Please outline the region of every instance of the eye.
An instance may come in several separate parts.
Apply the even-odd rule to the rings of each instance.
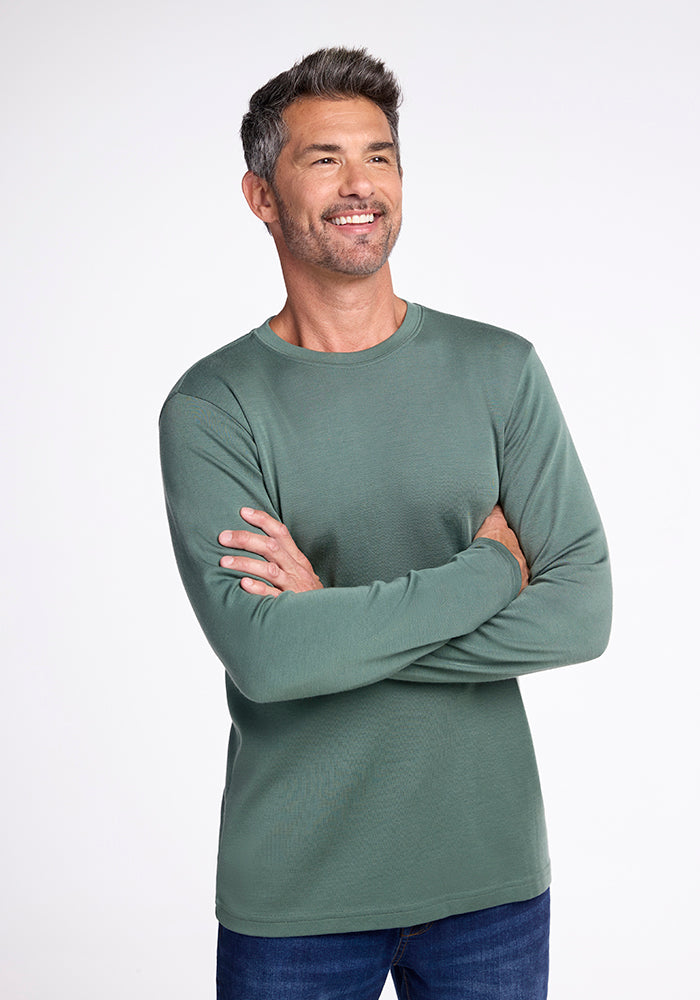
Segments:
[[[334,162],[332,157],[325,157],[314,161],[314,165],[318,164],[325,165],[330,164]]]
[[[381,155],[377,155],[371,158],[370,162],[383,163],[388,163],[389,161],[387,157]]]

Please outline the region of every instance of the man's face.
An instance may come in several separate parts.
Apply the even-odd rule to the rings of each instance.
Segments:
[[[386,117],[375,104],[364,98],[333,100],[317,98],[303,98],[294,102],[284,113],[290,136],[278,159],[273,188],[278,220],[270,224],[281,253],[287,252],[298,261],[346,275],[367,275],[375,273],[385,264],[398,236],[401,223],[402,184],[395,149]]]

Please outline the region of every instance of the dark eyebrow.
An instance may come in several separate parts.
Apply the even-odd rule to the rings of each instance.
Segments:
[[[299,156],[303,157],[311,153],[319,153],[330,154],[342,152],[342,147],[337,144],[331,144],[313,143],[305,147],[300,151]],[[368,144],[367,151],[372,152],[391,151],[395,151],[395,144],[390,141],[376,141]]]
[[[329,153],[336,153],[341,152],[342,147],[336,144],[325,144],[315,143],[309,145],[302,149],[299,155],[304,156],[312,152]]]

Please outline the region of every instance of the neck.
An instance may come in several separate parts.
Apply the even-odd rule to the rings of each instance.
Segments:
[[[403,321],[406,311],[406,303],[394,294],[388,262],[374,275],[363,276],[341,275],[319,269],[313,274],[301,272],[284,260],[282,264],[288,298],[283,308],[270,322],[271,329],[284,340],[301,347],[324,352],[352,352],[367,349],[387,339],[395,332]]]

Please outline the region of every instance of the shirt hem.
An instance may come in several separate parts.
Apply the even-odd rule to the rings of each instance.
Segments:
[[[528,900],[542,894],[549,886],[552,874],[548,865],[529,879],[504,886],[431,901],[404,909],[317,917],[298,916],[284,920],[257,917],[249,918],[232,914],[218,899],[216,905],[216,916],[219,922],[229,930],[243,934],[262,937],[286,937],[374,930],[405,927],[504,904]]]

